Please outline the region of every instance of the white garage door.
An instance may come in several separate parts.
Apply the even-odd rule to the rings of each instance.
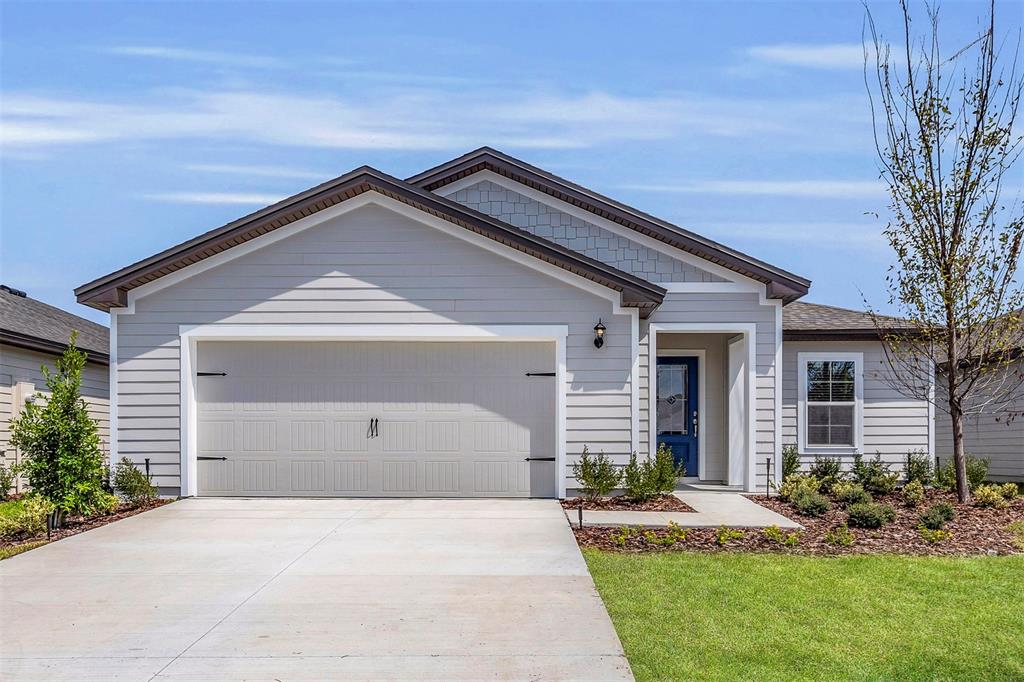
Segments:
[[[198,485],[199,495],[282,496],[406,496],[551,497],[556,495],[554,343],[537,342],[200,342],[197,353]]]

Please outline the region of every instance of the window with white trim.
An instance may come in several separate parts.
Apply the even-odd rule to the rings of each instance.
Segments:
[[[800,392],[801,447],[808,451],[825,450],[856,451],[860,446],[862,403],[862,354],[823,353],[819,354],[801,353],[799,357]]]

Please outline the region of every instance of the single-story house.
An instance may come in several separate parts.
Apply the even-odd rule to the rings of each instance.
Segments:
[[[1006,350],[1015,360],[994,370],[994,376],[985,382],[985,390],[981,392],[981,400],[989,404],[983,412],[966,415],[963,423],[965,452],[972,456],[987,459],[989,463],[989,478],[998,481],[1024,481],[1024,386],[1021,381],[1024,376],[1024,331],[1019,340]],[[937,454],[941,461],[953,456],[952,426],[948,415],[940,409],[937,422]],[[940,408],[944,394],[941,374],[938,383]],[[1000,394],[999,399],[991,400],[994,391]],[[1019,317],[1024,316],[1024,310],[1012,314]]]
[[[847,327],[848,311],[796,303],[811,287],[807,279],[587,189],[493,149],[482,148],[403,180],[365,166],[76,288],[78,301],[111,314],[112,449],[116,457],[147,458],[163,494],[268,496],[566,496],[575,493],[571,467],[585,447],[625,463],[632,451],[645,456],[664,442],[685,465],[688,478],[761,491],[779,472],[783,442],[799,442],[804,452],[848,456],[860,451],[902,461],[908,449],[930,449],[928,408],[884,389],[872,380],[881,352],[863,326]]]
[[[9,445],[10,421],[22,411],[27,399],[39,392],[46,394],[45,378],[41,370],[43,364],[55,370],[57,357],[66,349],[72,331],[78,331],[77,346],[87,354],[87,362],[83,372],[81,393],[88,406],[90,416],[97,421],[100,437],[105,449],[109,440],[109,347],[108,330],[104,326],[29,297],[25,292],[6,285],[0,285],[0,451],[5,465],[10,466],[20,461],[20,453]]]

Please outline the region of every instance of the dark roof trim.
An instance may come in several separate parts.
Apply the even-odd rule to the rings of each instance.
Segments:
[[[408,182],[432,191],[482,170],[492,171],[609,220],[620,224],[766,284],[768,296],[788,302],[807,294],[810,286],[810,281],[628,206],[491,148],[484,147],[409,178]]]
[[[10,345],[28,350],[52,354],[61,354],[68,348],[67,344],[36,337],[8,330],[0,330],[0,345]],[[83,348],[78,349],[87,354],[87,361],[102,365],[109,365],[109,354]]]
[[[666,292],[663,288],[542,238],[536,236],[369,167],[365,166],[277,203],[79,287],[74,291],[79,302],[101,310],[127,306],[127,292],[221,252],[366,192],[373,191],[419,209],[620,292],[622,304],[640,309],[641,316],[645,317],[662,302]]]

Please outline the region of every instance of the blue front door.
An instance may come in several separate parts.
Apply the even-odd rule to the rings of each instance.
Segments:
[[[659,446],[663,443],[671,449],[676,462],[684,464],[686,476],[697,476],[698,472],[698,374],[696,357],[657,357],[657,389],[656,410],[657,442]]]

